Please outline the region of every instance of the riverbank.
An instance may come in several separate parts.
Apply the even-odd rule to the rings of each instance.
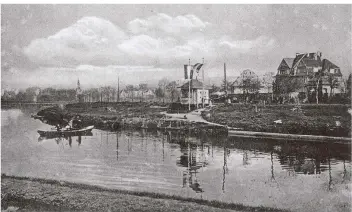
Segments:
[[[202,114],[203,118],[210,122],[212,122],[247,131],[289,134],[314,135],[340,137],[351,137],[351,114],[349,114],[347,110],[352,106],[348,105],[302,105],[298,107],[295,105],[276,105],[258,106],[247,104],[230,104],[226,105],[218,105],[214,107],[208,112]]]
[[[155,193],[131,191],[117,190],[109,189],[96,186],[59,181],[20,177],[6,176],[2,174],[1,185],[1,199],[2,211],[10,207],[21,209],[18,211],[176,211],[188,211],[192,212],[197,211],[212,211],[216,212],[229,211],[288,211],[274,208],[260,207],[251,207],[240,204],[228,203],[181,197]]]
[[[227,129],[222,126],[209,125],[203,122],[204,120],[200,117],[200,113],[195,119],[191,114],[186,114],[193,117],[194,119],[184,118],[184,114],[178,118],[172,118],[167,115],[167,104],[162,104],[139,102],[123,102],[115,103],[117,102],[104,103],[98,102],[96,103],[83,103],[67,104],[63,110],[64,118],[68,120],[76,115],[80,115],[83,125],[86,126],[94,125],[96,129],[115,131],[121,129],[138,129],[161,130],[173,130],[186,131],[193,134],[197,134],[201,132],[212,134],[227,134]]]

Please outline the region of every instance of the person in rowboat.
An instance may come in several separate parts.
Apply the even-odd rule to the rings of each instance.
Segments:
[[[81,117],[78,115],[76,115],[72,122],[72,127],[76,129],[81,129],[82,128],[82,124]]]
[[[80,121],[80,117],[81,116],[77,115],[72,118],[70,120],[66,126],[65,125],[64,130],[80,129],[82,126],[81,119]]]

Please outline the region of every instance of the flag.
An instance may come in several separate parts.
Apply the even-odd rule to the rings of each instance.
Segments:
[[[184,65],[184,73],[185,79],[192,79],[193,77],[193,71],[192,66],[188,65]]]
[[[203,64],[199,63],[195,63],[197,64],[193,65],[193,70],[195,70],[198,74],[201,68],[202,68]]]

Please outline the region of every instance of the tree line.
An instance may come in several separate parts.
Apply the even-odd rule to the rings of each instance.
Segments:
[[[104,86],[96,88],[83,89],[82,95],[85,102],[105,102],[128,101],[149,101],[172,102],[176,101],[180,93],[177,88],[179,86],[176,81],[171,81],[166,78],[159,80],[159,81],[157,86],[150,86],[146,83],[141,83],[137,85],[129,84],[119,89],[117,86]],[[29,88],[17,91],[11,90],[5,90],[2,92],[1,101],[31,102],[54,102],[63,101],[70,102],[77,101],[77,96],[76,89],[63,89],[49,88],[41,89],[38,87],[29,87]],[[122,94],[127,94],[127,96],[122,96]]]

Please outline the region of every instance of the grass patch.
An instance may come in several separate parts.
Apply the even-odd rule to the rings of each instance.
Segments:
[[[241,204],[232,203],[228,203],[212,200],[212,201],[186,197],[150,192],[131,191],[112,189],[96,186],[78,183],[74,183],[70,182],[53,180],[36,178],[25,177],[9,176],[3,174],[2,179],[30,181],[35,182],[42,184],[47,184],[56,186],[55,190],[66,187],[72,189],[83,190],[95,192],[107,192],[113,194],[134,195],[132,196],[149,197],[155,199],[177,200],[183,202],[196,203],[200,205],[208,206],[223,209],[227,209],[243,211],[260,211],[258,212],[265,211],[275,212],[284,211],[289,211],[275,208],[265,207],[258,207],[248,206]],[[19,196],[16,197],[11,194],[13,198],[19,198]],[[6,189],[2,192],[6,194]],[[38,188],[39,191],[43,188]]]
[[[351,137],[351,115],[346,111],[351,105],[301,105],[301,110],[299,109],[293,110],[296,105],[283,105],[257,106],[257,113],[254,105],[247,104],[230,104],[228,105],[220,105],[214,108],[210,112],[210,117],[204,116],[208,121],[230,126],[230,127],[241,128],[247,131],[269,132],[291,134],[320,135],[342,137]],[[282,124],[275,124],[274,120],[282,120]],[[341,126],[336,126],[336,121],[340,122]]]

